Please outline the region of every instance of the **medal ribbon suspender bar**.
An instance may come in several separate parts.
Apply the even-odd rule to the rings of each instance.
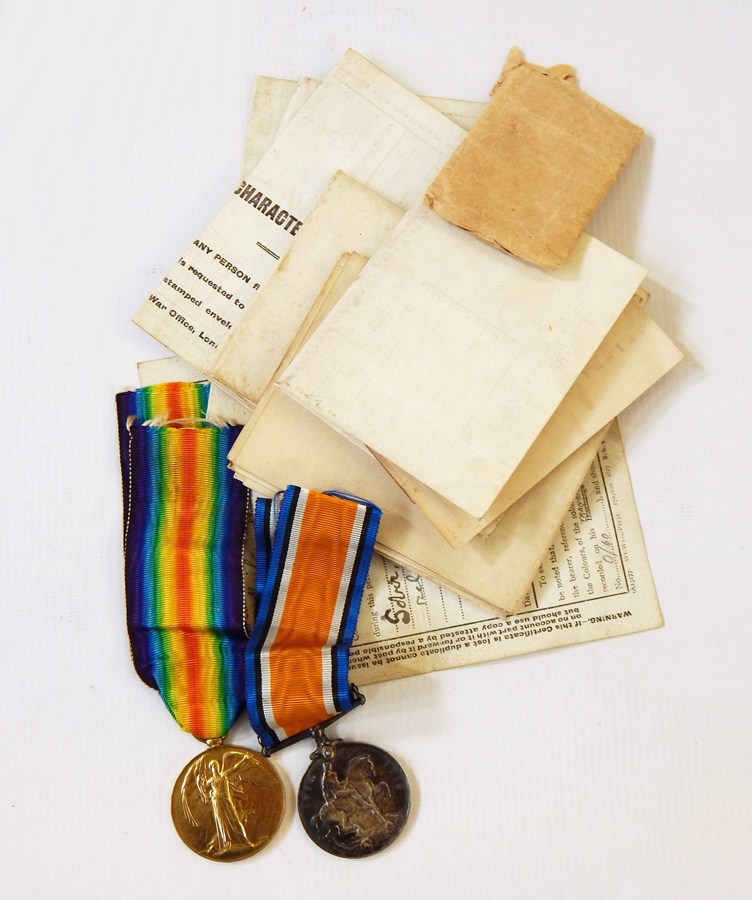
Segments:
[[[257,499],[254,518],[257,549],[256,618],[246,651],[246,700],[249,717],[266,755],[359,704],[363,699],[348,681],[349,654],[363,591],[382,511],[371,503],[332,492],[322,493],[290,485],[279,500]]]

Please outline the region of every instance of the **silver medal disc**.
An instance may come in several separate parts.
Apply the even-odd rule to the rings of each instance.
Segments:
[[[409,784],[402,768],[392,756],[379,748],[363,743],[324,740],[312,757],[313,761],[302,779],[298,793],[298,811],[306,832],[319,847],[334,855],[347,858],[360,858],[379,852],[394,841],[406,823],[410,806]]]

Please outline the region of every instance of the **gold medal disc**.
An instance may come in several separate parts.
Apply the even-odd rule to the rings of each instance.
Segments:
[[[260,754],[242,747],[220,745],[209,749],[193,759],[182,771],[173,789],[171,805],[172,818],[179,836],[192,851],[208,859],[224,862],[236,861],[256,854],[270,842],[280,825],[285,805],[284,788],[272,764]]]

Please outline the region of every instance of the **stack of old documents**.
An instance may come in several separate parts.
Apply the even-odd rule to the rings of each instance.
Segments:
[[[570,605],[564,578],[607,591],[604,563],[623,543],[618,587],[633,590],[625,560],[626,540],[616,527],[605,544],[603,527],[584,527],[594,515],[582,487],[614,417],[680,360],[681,354],[645,311],[644,268],[582,231],[641,137],[641,130],[579,90],[568,65],[545,70],[511,52],[489,105],[418,97],[350,49],[322,83],[260,78],[255,82],[242,182],[140,309],[133,320],[213,383],[211,415],[247,422],[229,460],[238,478],[266,495],[294,483],[321,490],[338,489],[370,499],[384,510],[377,546],[387,561],[412,573],[426,601],[424,578],[499,615],[519,612],[579,489],[588,509],[575,515],[592,541],[576,561],[553,558],[560,604]],[[390,594],[375,622],[406,626],[418,614],[401,587],[403,603]]]

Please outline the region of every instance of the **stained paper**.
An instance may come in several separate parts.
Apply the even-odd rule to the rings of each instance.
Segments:
[[[592,215],[642,137],[644,131],[577,88],[570,66],[556,66],[549,70],[524,62],[516,48],[510,55],[486,110],[427,190],[424,201],[435,213],[487,242],[529,262],[548,268],[558,268],[566,261]]]

